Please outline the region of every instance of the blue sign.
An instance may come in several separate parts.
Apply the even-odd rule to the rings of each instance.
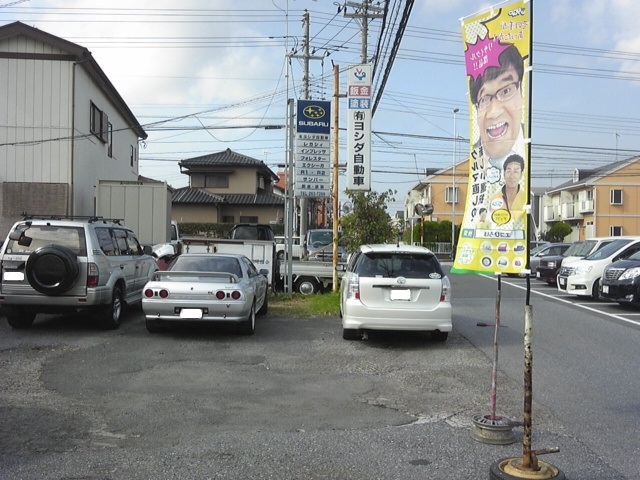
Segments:
[[[298,100],[297,105],[297,120],[296,118],[297,133],[318,133],[329,134],[331,127],[331,101],[305,100]]]

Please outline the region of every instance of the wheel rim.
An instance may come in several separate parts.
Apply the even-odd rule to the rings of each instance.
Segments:
[[[299,290],[301,294],[305,295],[314,294],[316,290],[315,286],[313,282],[307,281],[305,281],[300,283]]]
[[[122,306],[122,302],[120,296],[116,294],[114,297],[113,301],[112,310],[112,318],[114,322],[118,322],[121,315]]]

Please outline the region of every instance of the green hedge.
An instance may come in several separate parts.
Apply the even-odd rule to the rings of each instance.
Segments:
[[[210,223],[188,222],[178,223],[178,228],[182,236],[204,236],[212,238],[229,238],[229,233],[234,224],[232,223]],[[284,228],[283,224],[273,224],[271,226],[274,232],[274,235],[284,235]]]

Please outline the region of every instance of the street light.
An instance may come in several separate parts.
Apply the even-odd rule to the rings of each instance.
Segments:
[[[452,180],[452,214],[451,237],[451,258],[454,259],[455,257],[455,205],[456,201],[455,184],[456,151],[457,134],[456,125],[456,114],[460,111],[456,107],[453,111],[453,128],[454,132],[453,145],[453,157]]]

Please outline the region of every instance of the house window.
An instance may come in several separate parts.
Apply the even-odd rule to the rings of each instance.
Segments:
[[[229,174],[217,174],[215,175],[205,175],[205,188],[229,188]]]
[[[240,223],[258,223],[258,217],[256,216],[240,216]]]
[[[94,135],[104,143],[107,143],[108,139],[108,117],[105,112],[101,111],[92,101],[90,104],[90,132]]]
[[[226,215],[228,216],[223,215],[222,218],[222,223],[234,223],[234,216],[230,215],[232,216]]]
[[[609,229],[609,235],[612,236],[622,236],[623,234],[623,230],[622,226],[610,226]]]
[[[113,156],[113,126],[109,121],[107,129],[108,133],[108,138],[107,142],[108,146],[108,155],[111,159]]]
[[[133,167],[134,165],[136,153],[135,147],[132,144],[130,147],[130,166]]]
[[[610,204],[613,205],[622,205],[623,201],[623,191],[618,189],[614,189],[610,190]]]
[[[455,198],[454,195],[454,187],[446,187],[445,194],[445,202],[448,203],[458,203],[458,191],[459,191],[458,187],[455,187]]]

